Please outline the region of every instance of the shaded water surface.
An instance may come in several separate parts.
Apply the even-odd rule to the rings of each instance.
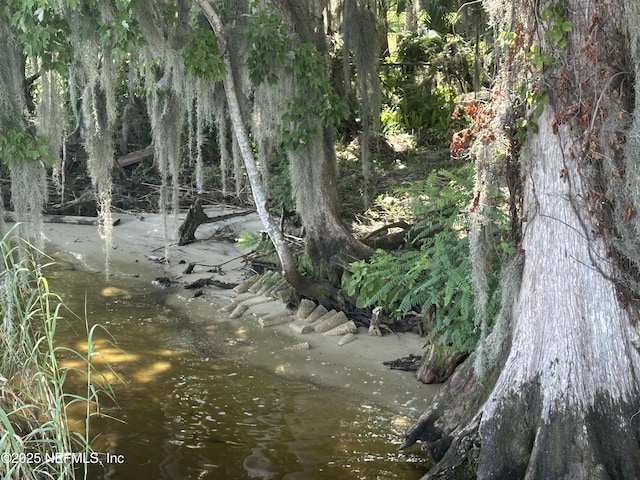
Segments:
[[[191,323],[162,304],[163,290],[135,279],[117,279],[107,284],[102,276],[59,267],[47,273],[52,287],[75,312],[82,313],[86,309],[89,324],[99,323],[106,326],[117,344],[117,348],[109,344],[104,334],[96,344],[121,380],[111,376],[118,404],[104,400],[101,411],[119,420],[100,418],[92,423],[92,432],[99,435],[94,447],[97,451],[119,456],[123,462],[90,469],[91,479],[367,479],[418,479],[427,469],[419,458],[396,453],[406,422],[398,414],[336,388],[315,385],[305,380],[288,379],[248,364],[242,357],[246,346],[238,339],[232,322],[211,326]],[[87,348],[81,339],[85,333],[84,319],[67,315],[60,328],[61,342],[78,349]]]

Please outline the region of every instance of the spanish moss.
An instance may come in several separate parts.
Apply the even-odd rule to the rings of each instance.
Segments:
[[[363,179],[363,197],[366,209],[370,202],[368,191],[371,175],[371,163],[370,154],[371,142],[376,136],[379,131],[380,112],[382,99],[378,70],[379,48],[378,44],[377,21],[375,13],[375,3],[368,0],[345,0],[343,25],[344,47],[344,58],[349,58],[352,51],[355,61],[357,90],[359,98],[362,131],[361,152],[361,160]]]

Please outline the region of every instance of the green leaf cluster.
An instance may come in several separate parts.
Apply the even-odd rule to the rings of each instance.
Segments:
[[[134,15],[133,11],[137,6],[140,0],[114,0],[113,5],[114,20],[109,22],[98,21],[97,28],[101,45],[110,48],[110,55],[117,63],[126,60],[131,51],[144,42],[144,38],[139,24]]]
[[[250,72],[250,78],[256,84],[264,82],[274,84],[279,81],[278,72],[292,75],[299,89],[305,95],[293,97],[289,102],[282,120],[289,125],[282,134],[282,147],[287,151],[300,151],[306,149],[318,132],[313,125],[312,118],[319,118],[324,125],[337,125],[348,118],[350,114],[349,108],[332,86],[326,74],[324,59],[312,44],[304,43],[296,46],[288,28],[280,16],[266,9],[258,9],[252,16],[248,29],[248,39],[251,46],[247,62]]]
[[[542,11],[540,17],[543,22],[551,22],[551,24],[546,31],[544,35],[545,39],[549,40],[555,47],[563,49],[567,46],[566,35],[573,29],[573,25],[571,21],[565,20],[565,11],[561,4],[556,4]]]
[[[54,163],[56,159],[49,151],[47,144],[47,138],[43,135],[33,135],[24,129],[17,127],[11,127],[0,133],[0,160],[4,165],[11,166],[22,161],[41,161],[48,164]]]
[[[258,9],[252,16],[248,26],[247,34],[251,47],[248,55],[247,62],[252,82],[257,85],[265,81],[271,84],[277,83],[279,79],[273,70],[284,66],[286,59],[293,55],[291,39],[289,29],[280,16],[265,9]]]
[[[554,48],[554,52],[546,52],[538,45],[532,44],[527,55],[528,59],[536,71],[540,72],[545,68],[552,65],[563,55],[563,51],[567,45],[567,35],[573,29],[573,25],[571,21],[565,20],[565,9],[559,4],[555,4],[541,11],[540,18],[542,21],[547,23],[547,28],[544,34],[544,38],[551,43]]]
[[[61,73],[65,72],[72,55],[72,50],[69,41],[69,26],[67,21],[61,13],[62,2],[53,0],[5,0],[0,8],[0,14],[8,19],[9,23],[18,33],[26,57],[39,57],[43,68],[59,70]]]
[[[216,36],[210,28],[204,28],[200,27],[189,33],[189,44],[184,48],[183,53],[185,64],[188,72],[192,75],[197,77],[214,83],[222,80],[224,69],[224,63],[219,48]]]
[[[253,249],[258,255],[265,256],[271,255],[275,253],[275,249],[272,242],[266,234],[260,234],[246,230],[242,230],[237,243],[239,248],[244,249]]]
[[[530,46],[527,56],[529,61],[536,71],[542,71],[546,67],[553,64],[554,60],[551,55],[542,51],[538,45],[534,44]]]
[[[85,38],[96,36],[102,46],[108,48],[110,57],[117,62],[125,60],[131,51],[144,40],[139,25],[134,16],[134,9],[139,5],[139,0],[115,0],[111,2],[111,10],[114,18],[110,21],[104,21],[99,14],[97,0],[82,1],[74,0],[5,0],[0,8],[0,14],[7,18],[12,26],[17,31],[26,57],[39,57],[42,67],[46,70],[55,70],[65,75],[72,58],[73,47],[70,42],[72,29],[69,22],[76,14],[86,20],[79,28],[80,37]]]
[[[357,295],[357,307],[382,306],[385,311],[401,316],[413,310],[423,315],[432,340],[458,351],[473,351],[481,333],[476,325],[473,289],[471,283],[471,267],[467,229],[468,220],[465,209],[469,202],[472,187],[471,182],[473,176],[469,165],[456,173],[444,170],[432,173],[427,179],[423,188],[427,199],[414,205],[414,212],[419,218],[408,235],[408,240],[413,249],[396,254],[379,251],[368,261],[354,262],[351,267],[352,275],[348,289],[349,295]],[[491,299],[490,310],[498,311],[497,271],[491,281]]]

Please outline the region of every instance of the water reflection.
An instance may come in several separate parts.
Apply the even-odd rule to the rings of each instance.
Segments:
[[[101,412],[118,419],[102,418],[94,421],[91,428],[96,436],[95,450],[124,457],[124,464],[114,463],[90,469],[89,479],[287,479],[417,479],[427,470],[421,461],[400,455],[395,450],[407,423],[391,412],[335,388],[319,387],[306,381],[291,380],[243,362],[243,354],[254,347],[244,340],[237,324],[194,325],[161,304],[163,291],[132,279],[117,279],[114,285],[106,285],[101,276],[75,271],[49,272],[54,291],[61,292],[65,302],[78,312],[86,309],[90,323],[105,323],[118,345],[112,345],[107,338],[99,341],[98,348],[112,367],[113,373],[107,373],[117,395],[117,404],[103,403]],[[85,348],[77,334],[84,330],[83,319],[70,319],[62,334],[66,343],[77,349]]]

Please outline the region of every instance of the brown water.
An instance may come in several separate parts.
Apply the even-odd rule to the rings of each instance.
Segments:
[[[111,454],[112,464],[89,468],[90,479],[305,479],[418,479],[427,469],[423,459],[417,454],[404,455],[396,452],[408,421],[403,415],[416,413],[393,411],[337,388],[315,385],[304,379],[288,379],[250,364],[242,356],[251,347],[238,340],[233,322],[220,323],[214,327],[191,322],[163,304],[165,291],[141,280],[120,278],[107,284],[102,276],[59,266],[47,274],[54,291],[61,294],[66,304],[81,314],[86,309],[90,324],[105,324],[117,344],[116,348],[108,342],[104,334],[98,342],[99,349],[120,378],[111,377],[118,403],[103,401],[101,412],[119,420],[101,418],[92,422],[92,432],[99,435],[94,445],[95,451]],[[68,317],[60,326],[61,342],[79,349],[85,348],[84,320]]]

